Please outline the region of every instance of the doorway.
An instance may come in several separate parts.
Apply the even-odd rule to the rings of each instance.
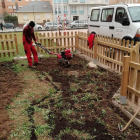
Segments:
[[[79,20],[79,16],[73,16],[73,21],[78,20]]]

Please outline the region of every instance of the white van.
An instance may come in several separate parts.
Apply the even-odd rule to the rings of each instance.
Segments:
[[[91,32],[101,35],[103,35],[118,38],[129,40],[140,41],[140,4],[119,4],[115,5],[112,5],[96,7],[91,8],[91,13],[88,20],[88,27],[89,33],[93,33]]]

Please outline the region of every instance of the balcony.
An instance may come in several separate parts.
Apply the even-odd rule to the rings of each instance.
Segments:
[[[79,14],[84,14],[84,10],[79,10]]]
[[[66,10],[65,9],[64,14],[68,14],[68,11]]]
[[[76,13],[77,15],[77,11],[71,11],[71,14],[75,15]]]
[[[85,0],[80,0],[80,3],[85,3]]]
[[[63,0],[63,3],[68,3],[68,0]]]
[[[54,3],[61,3],[61,0],[54,0]]]

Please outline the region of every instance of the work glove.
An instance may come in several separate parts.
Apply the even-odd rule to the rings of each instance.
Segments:
[[[37,40],[36,42],[35,40],[35,44],[38,44]]]

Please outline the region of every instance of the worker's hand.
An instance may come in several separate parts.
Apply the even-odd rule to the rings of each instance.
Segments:
[[[37,40],[36,42],[35,40],[35,44],[38,44]]]

